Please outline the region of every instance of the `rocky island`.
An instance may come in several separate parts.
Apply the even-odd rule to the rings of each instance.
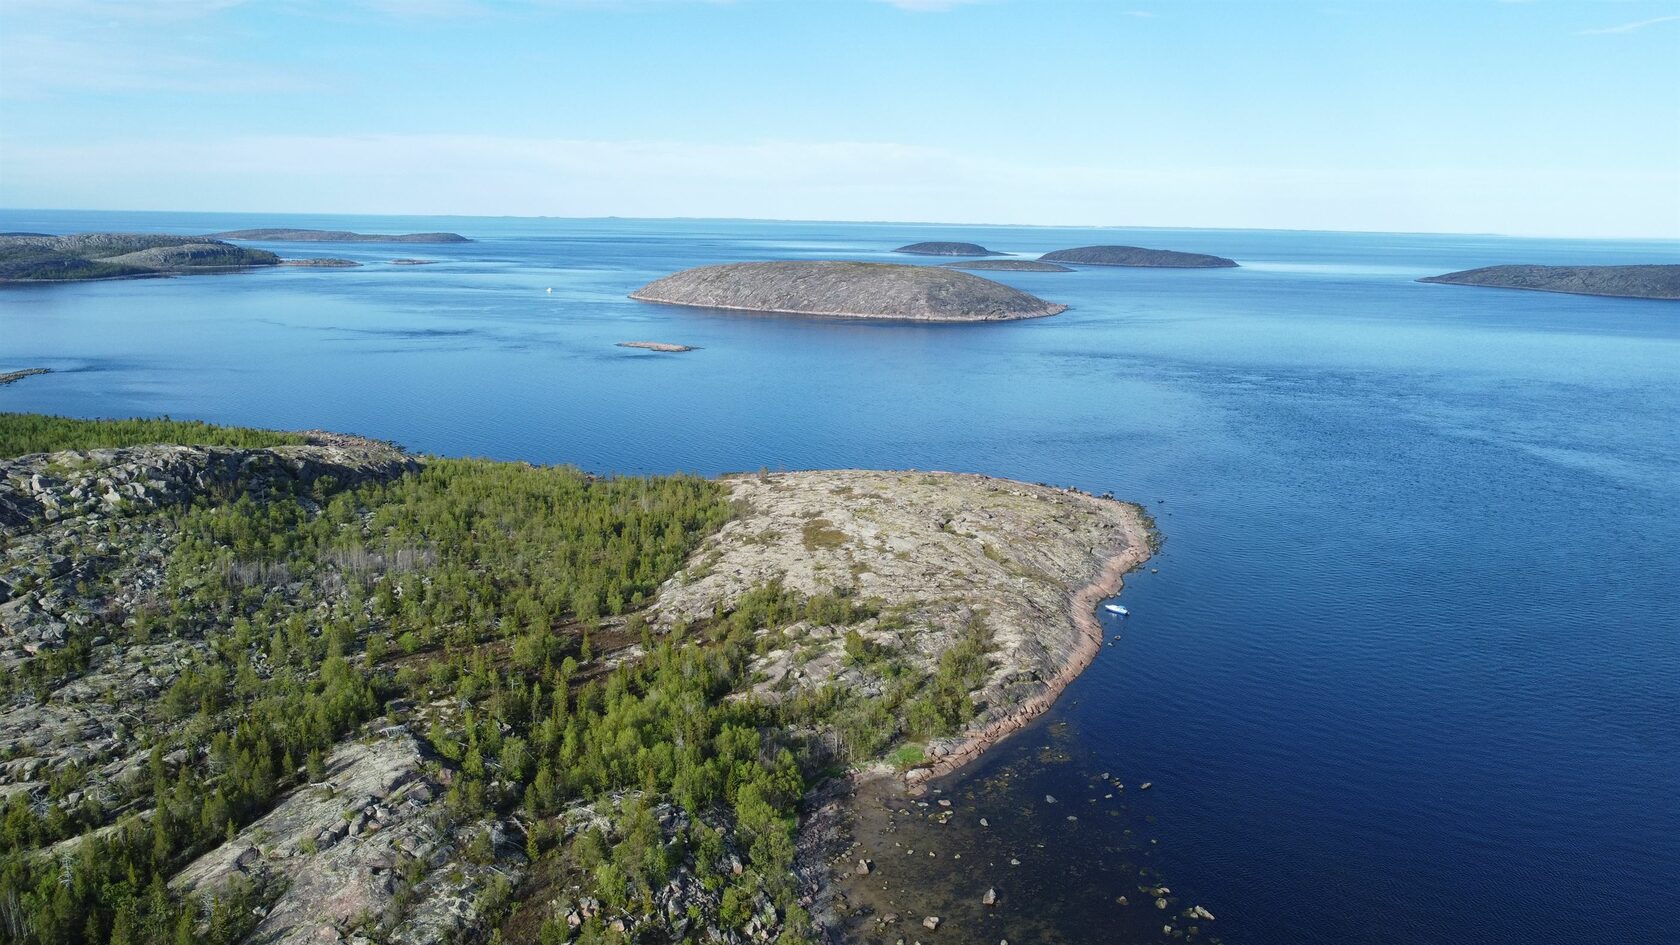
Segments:
[[[943,268],[874,263],[827,261],[783,261],[716,265],[685,270],[657,280],[629,294],[632,299],[668,304],[784,314],[942,322],[983,322],[1041,317],[1060,313],[1067,308],[990,280]]]
[[[970,270],[995,271],[1066,272],[1075,271],[1069,267],[1037,260],[1009,259],[994,259],[953,262],[939,264],[944,267]]]
[[[438,232],[387,235],[381,234],[364,234],[347,231],[287,228],[253,228],[211,234],[212,238],[228,240],[284,242],[406,243],[420,243],[435,244],[472,242],[467,238],[456,233]]]
[[[647,350],[668,353],[680,353],[698,350],[692,346],[670,343],[646,341],[628,341],[616,343],[618,347]]]
[[[839,770],[915,783],[962,762],[1040,711],[1097,650],[1093,606],[1152,550],[1151,523],[1138,507],[1069,490],[946,473],[842,471],[695,477],[595,478],[568,468],[416,456],[358,437],[242,430],[163,420],[89,421],[0,413],[0,719],[0,857],[14,928],[185,928],[198,943],[672,941],[811,943],[823,932],[812,912],[831,883],[829,846],[807,836],[808,798]]]
[[[1680,265],[1581,266],[1500,265],[1419,278],[1418,282],[1528,290],[1572,294],[1650,299],[1680,299]]]
[[[893,252],[902,254],[944,256],[993,256],[1006,254],[993,252],[978,244],[967,242],[933,241],[924,241],[896,248]]]
[[[361,266],[361,263],[350,259],[331,257],[304,257],[281,260],[280,265],[289,267],[312,268],[352,268]]]
[[[0,236],[0,283],[55,282],[147,277],[235,270],[279,265],[279,257],[267,251],[238,247],[212,238],[120,233],[90,233],[65,236]]]
[[[1083,247],[1054,251],[1040,256],[1042,261],[1080,265],[1161,268],[1229,268],[1239,266],[1234,260],[1212,255],[1136,247],[1104,245]]]

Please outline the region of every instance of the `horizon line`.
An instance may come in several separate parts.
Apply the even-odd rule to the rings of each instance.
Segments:
[[[352,211],[282,211],[133,209],[3,206],[1,212],[259,215],[305,217],[352,216],[406,218],[592,221],[618,220],[650,222],[669,221],[694,222],[787,223],[871,226],[1116,230],[1153,230],[1221,232],[1321,233],[1362,235],[1493,237],[1507,239],[1680,242],[1680,232],[1666,236],[1602,236],[1523,234],[1492,231],[1337,229],[1302,227],[1194,226],[1143,224],[978,223],[972,222],[891,220],[845,220],[821,218],[784,218],[687,215],[653,216],[613,215],[572,216],[544,214],[391,213]]]

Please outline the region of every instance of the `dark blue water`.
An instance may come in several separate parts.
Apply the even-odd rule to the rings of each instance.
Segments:
[[[144,229],[186,233],[279,223],[376,231],[457,230],[479,241],[459,246],[273,245],[284,255],[349,255],[368,267],[25,288],[0,291],[0,370],[47,365],[59,372],[0,388],[0,408],[91,415],[169,414],[251,425],[331,428],[395,439],[417,450],[551,461],[621,472],[860,466],[958,469],[1075,486],[1147,502],[1168,538],[1156,574],[1135,574],[1123,596],[1136,616],[1043,724],[1066,722],[1076,764],[1039,769],[1027,793],[1102,770],[1157,784],[1146,801],[1157,866],[1181,895],[1214,911],[1222,938],[1244,943],[1676,942],[1680,868],[1680,304],[1419,285],[1414,277],[1492,263],[1680,262],[1680,244],[1310,232],[1073,230],[696,221],[316,218],[2,211],[0,230]],[[963,239],[1018,253],[1108,241],[1216,253],[1241,261],[1237,270],[993,274],[1072,308],[1053,318],[998,325],[917,326],[733,315],[632,303],[624,294],[657,275],[698,263],[767,258],[886,258],[891,246],[922,239]],[[1071,892],[1114,895],[1078,864],[1082,848],[1116,841],[1091,817],[1066,842]],[[1023,761],[1044,741],[1036,729],[1007,744],[967,779]],[[623,340],[679,341],[702,349],[675,357],[615,348]],[[1067,942],[1108,941],[1076,908],[1064,924]],[[380,262],[406,255],[440,264],[403,269]]]

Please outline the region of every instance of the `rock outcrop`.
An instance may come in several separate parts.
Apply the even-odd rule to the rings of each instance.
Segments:
[[[28,368],[9,372],[0,373],[0,386],[8,385],[28,377],[52,373],[52,368]]]
[[[1490,287],[1587,295],[1670,300],[1680,299],[1680,265],[1569,266],[1499,265],[1421,278],[1418,282]]]
[[[206,237],[179,237],[154,234],[90,233],[67,236],[0,236],[0,283],[19,282],[79,281],[95,279],[126,278],[231,270],[278,265],[279,257],[267,251],[244,248]]]
[[[645,285],[629,295],[636,300],[692,306],[786,314],[944,322],[973,322],[1021,319],[1055,315],[1067,308],[981,277],[942,268],[839,261],[805,262],[785,261],[704,266],[679,272]]]
[[[402,234],[364,234],[347,231],[289,228],[253,228],[211,234],[212,238],[230,240],[255,240],[275,242],[339,242],[362,243],[457,243],[472,242],[467,237],[448,232],[433,232]]]
[[[911,244],[897,248],[892,252],[915,255],[950,256],[989,256],[1002,255],[977,244],[968,242],[926,241]]]
[[[874,598],[916,632],[901,635],[876,620],[852,628],[865,638],[893,648],[912,665],[929,672],[977,616],[991,631],[993,671],[974,701],[981,708],[964,733],[928,746],[928,770],[949,769],[948,755],[966,759],[1040,712],[1095,653],[1099,641],[1075,614],[1081,607],[1087,619],[1101,598],[1118,590],[1121,575],[1150,554],[1150,526],[1137,506],[1067,490],[972,475],[915,472],[821,471],[728,478],[739,515],[698,549],[693,563],[661,588],[653,611],[661,623],[702,618],[720,606],[726,611],[751,589],[775,582],[809,596],[844,588],[860,599]],[[796,627],[788,645],[774,648],[754,665],[758,696],[771,701],[834,682],[861,692],[879,691],[881,682],[845,657],[843,627]],[[1094,584],[1105,592],[1091,597]]]
[[[1153,249],[1129,246],[1103,245],[1074,248],[1049,252],[1040,257],[1042,261],[1083,265],[1159,268],[1229,268],[1239,266],[1236,262],[1227,258],[1205,254]]]
[[[344,258],[330,257],[306,257],[281,260],[280,265],[289,267],[312,268],[350,268],[362,266],[360,262]]]
[[[450,827],[443,812],[444,787],[427,772],[427,763],[437,764],[400,725],[371,739],[342,742],[326,760],[326,781],[293,788],[270,812],[182,870],[169,883],[176,892],[207,901],[239,879],[278,894],[265,902],[263,918],[246,940],[253,945],[301,945],[340,938],[340,931],[390,915],[399,891],[421,903],[406,914],[380,922],[381,940],[416,945],[443,945],[478,925],[480,896],[496,876],[517,882],[526,867],[522,835],[514,821],[489,818]],[[476,862],[463,853],[481,835],[487,836],[493,863]]]

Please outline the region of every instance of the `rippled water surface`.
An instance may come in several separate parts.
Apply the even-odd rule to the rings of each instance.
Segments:
[[[366,267],[0,289],[0,370],[44,365],[57,371],[0,389],[0,408],[91,415],[167,414],[251,425],[330,428],[395,439],[416,450],[556,462],[615,472],[864,466],[953,469],[1079,486],[1146,502],[1168,538],[1155,572],[1134,574],[1122,596],[1135,615],[1049,716],[944,787],[1008,811],[998,851],[1046,837],[1058,853],[996,880],[1008,905],[1031,910],[1069,942],[1107,943],[1140,923],[1112,918],[1122,878],[1105,864],[1144,859],[1180,897],[1217,915],[1210,927],[1227,943],[1680,942],[1680,304],[1415,284],[1416,276],[1497,263],[1676,262],[1680,244],[1439,236],[1230,231],[1071,230],[694,221],[266,217],[0,211],[0,230],[128,229],[191,233],[276,223],[374,231],[458,230],[477,242],[442,246],[273,244],[284,255],[347,255]],[[1021,254],[1106,241],[1214,253],[1239,259],[1240,270],[990,274],[1072,308],[1055,318],[980,326],[864,324],[664,308],[625,299],[642,282],[690,264],[772,258],[887,258],[890,247],[924,238],[966,240]],[[1117,814],[1070,821],[1043,794],[1095,805],[1091,776],[1104,771],[1133,787]],[[627,339],[686,343],[701,350],[672,356],[614,347]],[[390,267],[396,257],[429,257],[435,266]]]

